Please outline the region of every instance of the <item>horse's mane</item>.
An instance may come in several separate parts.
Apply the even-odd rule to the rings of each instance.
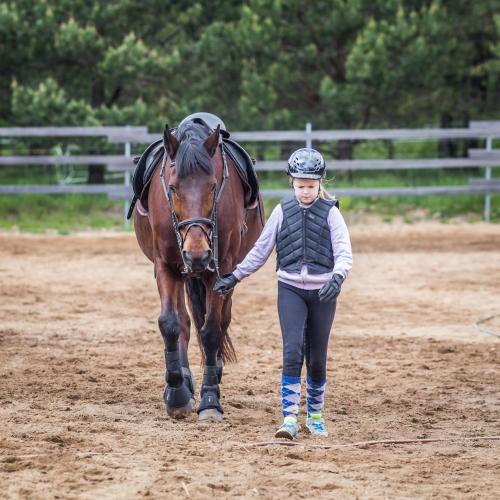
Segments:
[[[196,117],[194,120],[187,122],[178,128],[175,134],[180,143],[175,157],[178,178],[184,178],[196,173],[200,169],[210,176],[213,172],[213,167],[211,158],[204,145],[204,141],[211,133],[210,129],[204,121]]]

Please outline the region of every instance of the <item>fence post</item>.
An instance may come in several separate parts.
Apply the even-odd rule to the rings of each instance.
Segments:
[[[123,213],[124,221],[124,228],[127,229],[129,228],[129,222],[127,218],[128,206],[128,199],[125,199],[124,204],[124,215]],[[126,141],[124,148],[124,153],[125,157],[130,158],[131,154],[131,145],[130,141]],[[124,185],[127,189],[130,185],[130,172],[127,168],[124,173]],[[127,130],[129,127],[127,124]]]
[[[306,125],[306,147],[308,148],[312,148],[312,140],[311,136],[312,128],[312,124],[309,122],[307,122]]]
[[[491,210],[491,196],[489,192],[485,196],[484,215],[484,219],[486,222],[490,222]],[[485,166],[485,179],[487,180],[491,179],[492,174],[492,170],[491,166]],[[486,151],[492,151],[492,137],[486,137]]]

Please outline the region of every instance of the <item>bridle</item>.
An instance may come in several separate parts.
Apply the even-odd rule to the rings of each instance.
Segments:
[[[217,208],[229,174],[226,157],[222,142],[220,148],[223,164],[223,175],[220,188],[214,191],[214,198],[210,218],[202,217],[193,217],[179,221],[172,200],[173,189],[171,185],[167,187],[165,179],[165,171],[168,155],[166,151],[164,152],[160,174],[160,178],[165,196],[170,209],[174,230],[183,264],[183,268],[182,273],[188,275],[193,273],[191,266],[186,261],[183,252],[184,243],[188,233],[193,227],[199,227],[209,242],[209,246],[212,253],[212,261],[213,265],[208,266],[208,270],[216,273],[217,279],[220,279],[218,255]],[[184,238],[180,232],[182,227],[187,227]],[[175,167],[175,161],[172,161],[170,165]],[[210,227],[210,232],[206,230],[206,226]]]

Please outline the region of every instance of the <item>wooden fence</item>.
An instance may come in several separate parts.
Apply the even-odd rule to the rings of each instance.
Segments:
[[[500,150],[493,150],[492,145],[493,138],[500,137],[500,121],[482,122],[470,122],[470,128],[440,129],[347,130],[313,130],[309,123],[304,130],[286,131],[264,131],[232,132],[231,137],[240,142],[282,142],[286,141],[303,142],[311,148],[313,141],[369,140],[478,139],[486,139],[486,149],[470,149],[468,158],[360,160],[328,160],[328,168],[333,171],[351,170],[447,169],[452,168],[485,167],[485,178],[472,178],[466,186],[435,186],[380,188],[335,188],[337,196],[418,196],[441,195],[485,194],[484,218],[490,220],[491,193],[500,193],[500,186],[497,179],[492,179],[492,168],[500,166]],[[125,149],[123,155],[42,156],[0,156],[0,165],[106,165],[109,171],[123,173],[123,184],[74,185],[0,185],[0,194],[41,193],[104,193],[114,199],[129,199],[131,195],[130,178],[134,168],[131,158],[131,144],[148,144],[159,138],[159,134],[149,134],[146,127],[80,127],[0,128],[0,137],[14,138],[19,137],[105,137],[109,143],[121,143]],[[258,161],[257,171],[283,170],[284,161]],[[263,196],[279,197],[287,192],[280,190],[263,190]]]

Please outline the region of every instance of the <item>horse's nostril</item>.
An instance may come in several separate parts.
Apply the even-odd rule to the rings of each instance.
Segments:
[[[209,248],[209,250],[205,251],[203,256],[202,257],[202,263],[206,266],[209,264],[212,258],[212,252]]]
[[[183,257],[185,262],[188,266],[192,266],[193,261],[190,252],[184,251],[183,251]]]

